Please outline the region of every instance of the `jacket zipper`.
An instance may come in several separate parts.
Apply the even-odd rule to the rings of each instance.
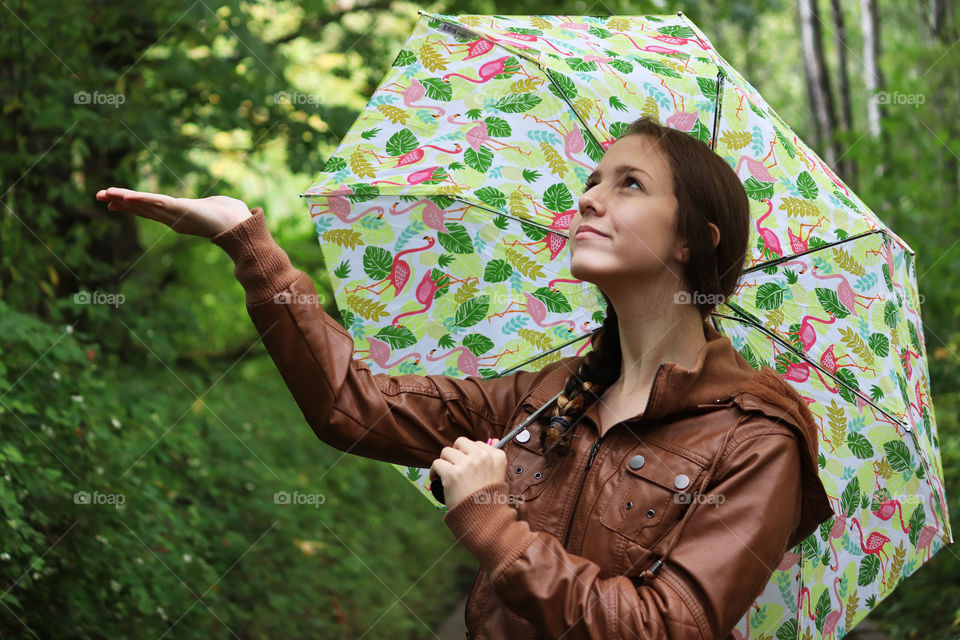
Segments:
[[[579,485],[575,501],[570,516],[564,536],[563,545],[564,549],[566,549],[572,529],[573,521],[575,517],[579,501],[587,475],[598,450],[605,436],[605,434],[598,437],[592,448],[582,477]],[[660,362],[652,380],[648,395],[647,407],[649,407],[649,403],[652,398],[652,392],[657,378],[664,364]],[[537,640],[543,640],[544,636],[542,633],[538,633]],[[646,414],[646,407],[643,413]]]

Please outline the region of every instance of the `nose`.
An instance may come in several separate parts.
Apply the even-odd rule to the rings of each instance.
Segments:
[[[586,217],[588,212],[593,215],[603,215],[605,211],[605,207],[601,194],[602,186],[598,184],[586,191],[579,197],[578,202],[579,212],[581,216]]]

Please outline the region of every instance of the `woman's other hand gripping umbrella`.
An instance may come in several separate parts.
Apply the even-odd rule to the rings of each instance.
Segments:
[[[460,437],[455,440],[453,447],[444,447],[439,458],[434,461],[430,468],[430,479],[439,476],[442,483],[447,507],[451,510],[463,499],[485,486],[503,481],[505,477],[506,467],[506,455],[504,451],[495,447],[499,439],[490,440],[485,443],[480,441],[472,441],[465,437]]]

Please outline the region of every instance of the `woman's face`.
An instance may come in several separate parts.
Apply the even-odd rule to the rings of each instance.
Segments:
[[[594,283],[603,288],[604,282],[639,282],[658,275],[670,267],[674,260],[685,258],[682,239],[678,239],[676,232],[676,217],[677,201],[673,193],[672,174],[667,159],[652,137],[642,135],[630,135],[618,140],[610,146],[586,184],[586,190],[579,200],[579,208],[570,226],[571,259],[570,270],[574,277]]]

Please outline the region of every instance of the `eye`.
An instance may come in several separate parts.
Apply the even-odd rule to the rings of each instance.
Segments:
[[[631,176],[627,175],[624,179],[624,184],[627,185],[635,184],[643,191],[643,185],[637,180]]]
[[[594,186],[595,186],[596,183],[591,181],[587,181],[584,186],[584,192],[585,192]]]

